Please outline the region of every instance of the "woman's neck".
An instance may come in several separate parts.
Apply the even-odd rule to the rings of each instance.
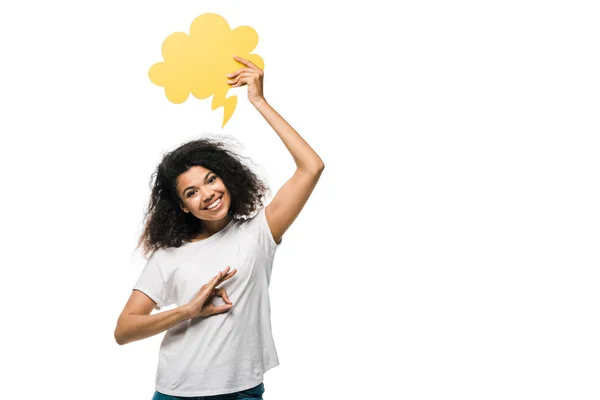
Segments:
[[[202,220],[202,232],[192,240],[195,241],[205,239],[209,237],[223,229],[232,219],[232,215],[229,214],[221,220],[211,221]]]

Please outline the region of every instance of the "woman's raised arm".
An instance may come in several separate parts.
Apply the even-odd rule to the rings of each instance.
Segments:
[[[248,85],[248,97],[250,101],[275,131],[293,158],[297,168],[293,175],[279,190],[265,210],[266,218],[275,242],[279,243],[283,235],[297,217],[308,200],[324,169],[324,163],[319,156],[288,122],[269,105],[263,95],[263,71],[255,65],[249,61],[238,57],[233,57],[246,67],[228,75],[229,83],[232,87],[238,87],[244,85]]]

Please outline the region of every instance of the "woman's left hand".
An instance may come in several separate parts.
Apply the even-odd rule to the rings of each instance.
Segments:
[[[244,85],[248,85],[248,98],[251,103],[255,105],[259,102],[264,100],[263,89],[263,77],[264,71],[248,60],[244,59],[240,57],[234,56],[235,60],[246,66],[226,76],[229,78],[228,82],[231,87],[239,87]]]

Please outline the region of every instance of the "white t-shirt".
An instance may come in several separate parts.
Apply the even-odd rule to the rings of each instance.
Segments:
[[[167,330],[160,347],[158,367],[156,377],[156,390],[165,394],[177,396],[207,396],[230,393],[251,388],[261,383],[265,372],[279,364],[271,329],[269,287],[274,256],[279,245],[275,243],[266,221],[264,207],[254,217],[247,219],[232,219],[226,227],[206,239],[195,242],[185,242],[181,247],[157,250],[150,257],[133,289],[140,290],[157,303],[156,310],[172,304],[179,305],[187,304],[198,292],[200,288],[228,266],[238,270],[233,277],[217,286],[225,289],[234,307],[225,313],[183,321]],[[225,304],[221,298],[213,297],[213,305]]]

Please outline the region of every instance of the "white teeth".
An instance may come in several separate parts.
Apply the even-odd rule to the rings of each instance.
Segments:
[[[221,199],[219,199],[217,200],[209,206],[208,205],[207,209],[212,209],[219,205],[221,201]]]

